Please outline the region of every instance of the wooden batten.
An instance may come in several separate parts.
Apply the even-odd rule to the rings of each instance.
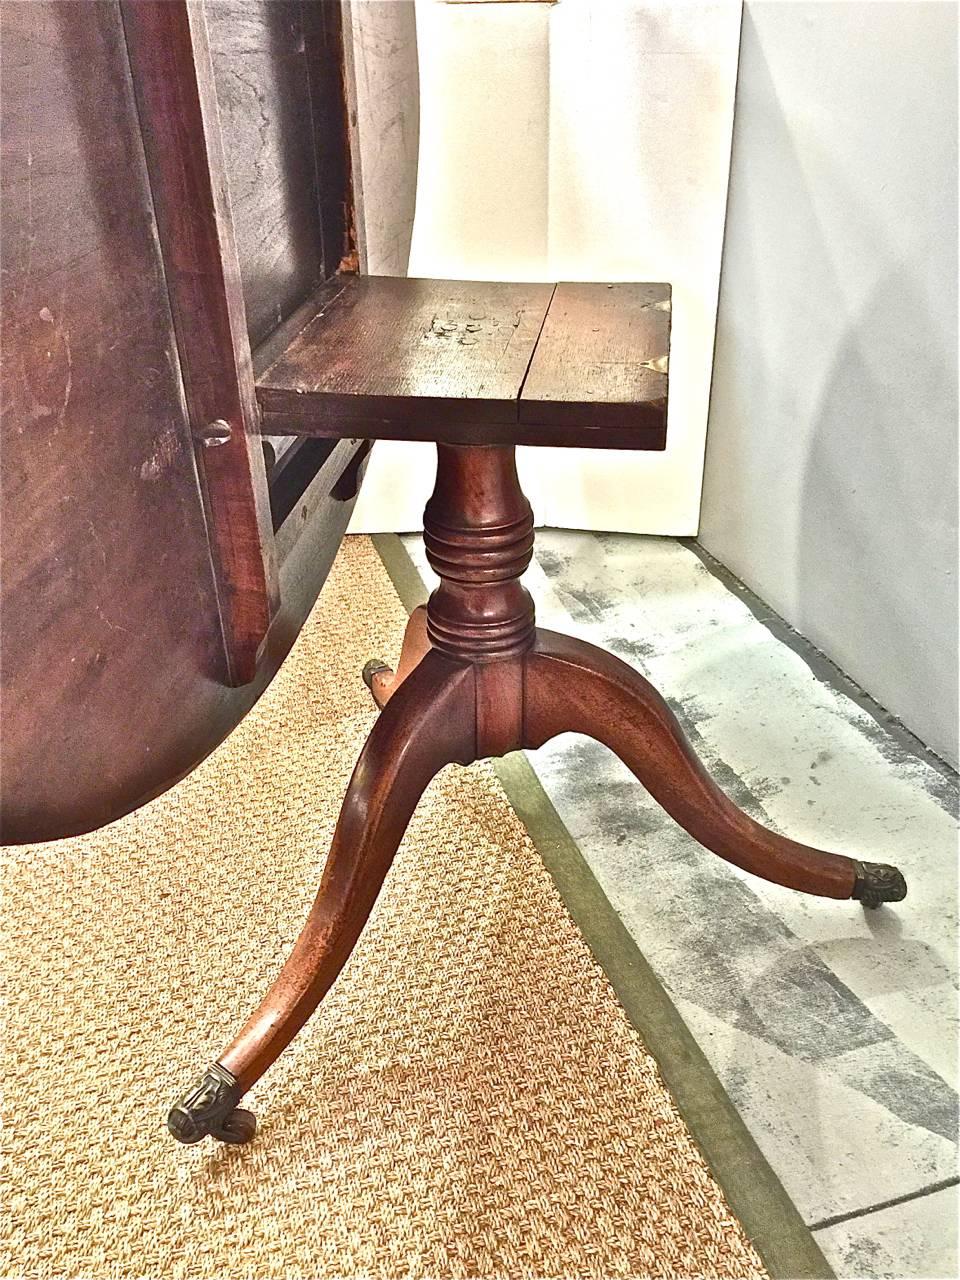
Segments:
[[[223,633],[227,682],[236,686],[251,681],[273,616],[279,608],[279,591],[267,479],[259,437],[259,422],[239,267],[230,208],[212,65],[203,8],[182,0],[120,0],[183,383],[205,503]]]

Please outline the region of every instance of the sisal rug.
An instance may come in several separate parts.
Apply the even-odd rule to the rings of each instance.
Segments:
[[[488,764],[445,770],[426,793],[357,952],[305,1031],[249,1096],[260,1125],[252,1146],[178,1146],[164,1131],[166,1107],[232,1036],[274,976],[307,912],[352,764],[376,713],[358,674],[366,656],[396,657],[406,616],[370,541],[351,538],[344,545],[314,613],[275,682],[236,732],[186,780],[143,809],[90,836],[4,851],[6,1005],[2,1249],[6,1277],[86,1277],[453,1277],[764,1276],[762,1265],[702,1159],[656,1069],[580,936]]]

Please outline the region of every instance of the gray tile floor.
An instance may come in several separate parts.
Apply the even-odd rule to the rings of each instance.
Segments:
[[[955,778],[852,690],[814,651],[781,627],[765,625],[763,607],[710,572],[692,548],[673,540],[541,530],[536,558],[525,579],[537,602],[539,623],[605,646],[643,671],[668,699],[705,764],[737,803],[765,824],[808,843],[901,866],[911,889],[905,903],[866,913],[859,905],[806,897],[746,875],[703,849],[665,815],[618,760],[591,740],[567,734],[529,756],[540,780],[611,901],[660,978],[839,1276],[950,1277],[957,1275],[957,843]],[[427,581],[432,579],[417,537],[404,542]]]

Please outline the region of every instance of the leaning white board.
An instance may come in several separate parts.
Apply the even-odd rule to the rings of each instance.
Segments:
[[[539,525],[681,535],[697,532],[729,165],[741,14],[740,2],[639,4],[636,0],[562,0],[556,4],[457,3],[416,0],[420,129],[416,200],[409,275],[464,279],[669,281],[674,299],[667,451],[662,453],[522,449],[521,470]],[[351,526],[352,532],[419,529],[433,474],[432,446],[381,442],[377,445]],[[363,200],[367,209],[396,200],[396,191],[372,192],[365,178]],[[383,133],[359,123],[359,148],[384,146]],[[367,257],[378,256],[367,227]],[[404,109],[380,100],[380,113]]]

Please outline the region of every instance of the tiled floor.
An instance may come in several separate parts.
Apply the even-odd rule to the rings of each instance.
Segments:
[[[763,607],[724,585],[690,547],[669,539],[543,531],[526,582],[536,599],[539,623],[605,646],[643,671],[668,699],[712,775],[745,810],[774,829],[814,845],[900,865],[910,884],[905,903],[867,913],[857,904],[809,898],[749,876],[702,849],[665,815],[618,760],[590,740],[566,734],[530,756],[541,782],[619,914],[659,976],[839,1276],[950,1277],[957,1275],[957,847],[955,778],[894,726],[882,724],[805,643],[761,622]],[[418,538],[405,542],[426,580],[431,579]]]

